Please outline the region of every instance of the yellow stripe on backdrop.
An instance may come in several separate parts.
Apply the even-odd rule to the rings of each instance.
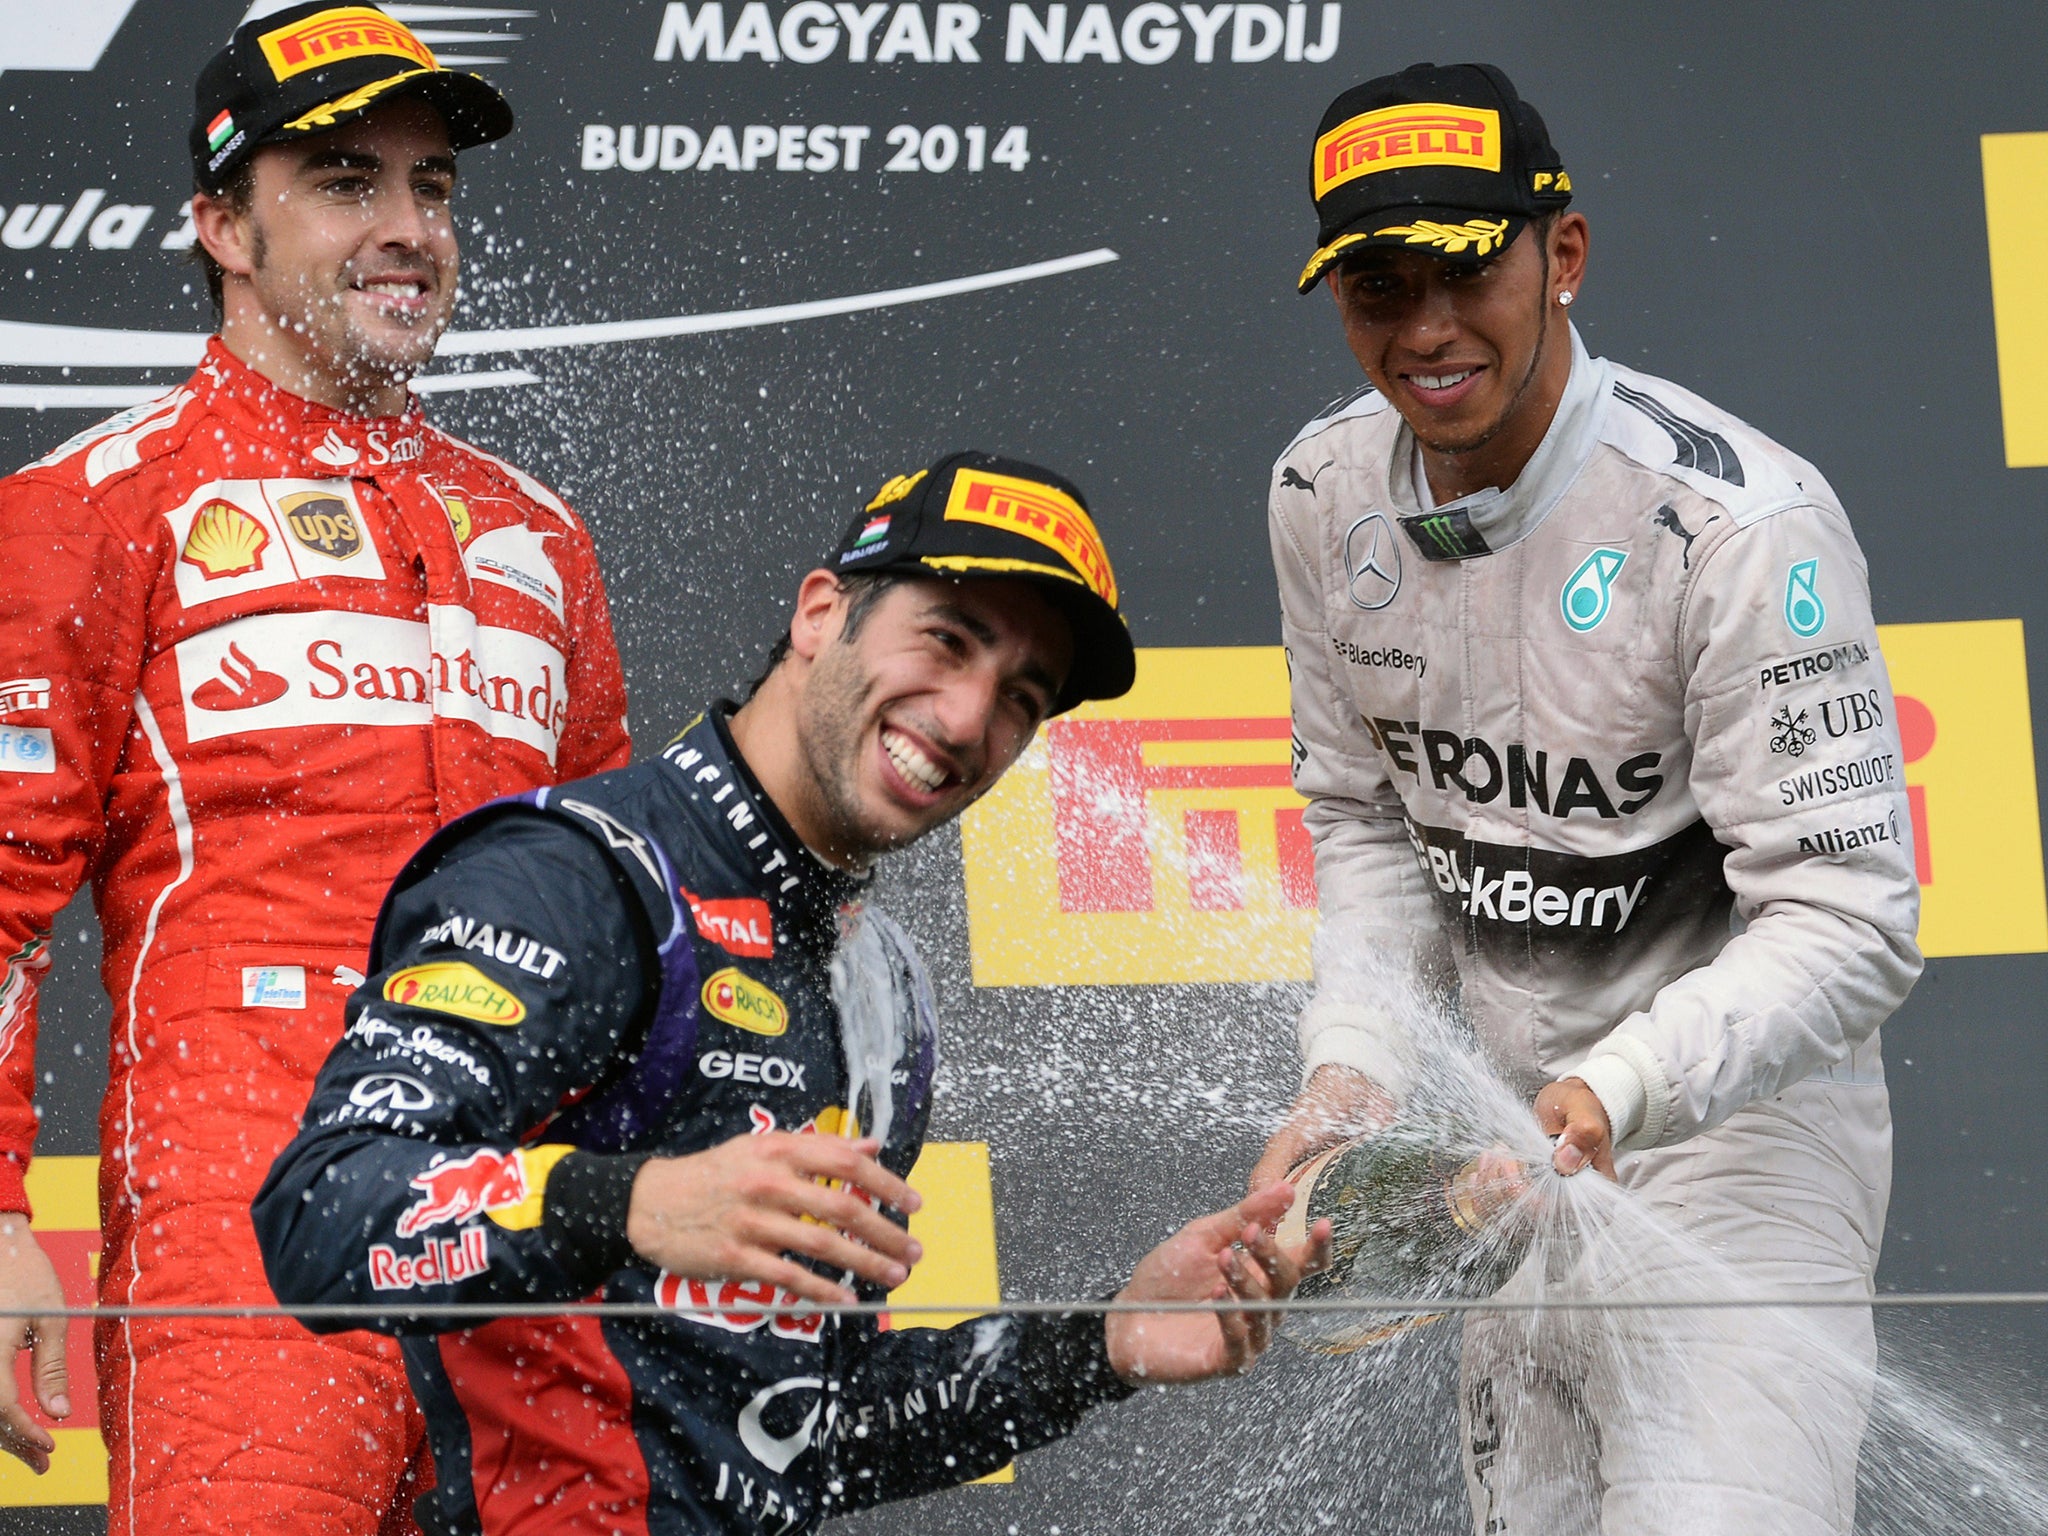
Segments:
[[[2048,466],[2048,132],[1983,134],[1981,144],[1992,293],[2007,465],[2012,468]]]

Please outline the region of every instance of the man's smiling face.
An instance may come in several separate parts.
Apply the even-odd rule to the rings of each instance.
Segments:
[[[832,849],[859,862],[909,843],[963,811],[1013,765],[1051,709],[1073,659],[1073,640],[1067,619],[1031,583],[1009,580],[910,579],[889,586],[847,631],[845,608],[803,679],[797,724],[813,813]]]
[[[254,159],[254,195],[248,212],[245,275],[276,342],[312,374],[334,381],[348,394],[401,381],[426,364],[449,321],[456,301],[459,255],[450,209],[457,169],[444,120],[433,108],[418,100],[401,100],[302,144],[266,146]]]
[[[1328,277],[1350,347],[1373,384],[1395,406],[1425,448],[1446,455],[1473,454],[1493,443],[1533,410],[1546,421],[1556,401],[1538,405],[1546,391],[1537,387],[1561,360],[1568,374],[1569,337],[1554,292],[1567,265],[1574,271],[1583,264],[1583,219],[1567,214],[1558,220],[1530,224],[1503,252],[1483,262],[1467,263],[1404,247],[1370,247],[1344,260]],[[1547,244],[1561,241],[1572,249],[1546,255]]]

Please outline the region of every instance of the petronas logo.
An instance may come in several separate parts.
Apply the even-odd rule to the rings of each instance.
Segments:
[[[1580,633],[1590,632],[1604,620],[1610,610],[1612,585],[1628,558],[1626,551],[1600,547],[1593,551],[1564,584],[1560,599],[1562,616],[1569,628]]]
[[[1428,245],[1451,255],[1465,254],[1469,250],[1474,256],[1485,257],[1503,244],[1509,221],[1480,219],[1461,224],[1449,224],[1431,220],[1417,220],[1414,224],[1385,227],[1374,231],[1374,238],[1402,236],[1408,245]]]
[[[1810,639],[1819,633],[1826,621],[1826,608],[1816,588],[1818,559],[1809,559],[1794,564],[1789,571],[1784,610],[1786,623],[1794,635],[1802,639]]]

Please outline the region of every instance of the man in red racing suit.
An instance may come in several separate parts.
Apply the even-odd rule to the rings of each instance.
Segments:
[[[0,1304],[38,1310],[52,1303],[50,1269],[25,1229],[23,1177],[34,1141],[36,991],[54,916],[90,877],[105,936],[103,977],[113,1003],[110,1085],[101,1113],[102,1303],[271,1306],[248,1208],[273,1158],[293,1138],[317,1069],[339,1039],[382,895],[409,854],[444,823],[490,799],[626,764],[623,682],[591,539],[559,499],[519,471],[430,427],[401,383],[381,408],[334,409],[285,390],[242,360],[285,331],[236,330],[233,290],[226,326],[187,385],[92,429],[0,485],[0,1113]],[[412,1529],[407,1511],[425,1473],[423,1425],[392,1341],[360,1333],[319,1340],[290,1321],[169,1319],[103,1324],[96,1337],[101,1427],[111,1455],[111,1530],[369,1534]],[[377,182],[353,166],[389,144],[428,143],[426,192],[442,198],[454,173],[444,145],[477,142],[453,113],[351,138],[339,171],[305,161],[326,218],[384,218],[398,233],[361,255],[452,308],[452,237],[374,203],[404,166]],[[1,1393],[0,1445],[39,1466],[51,1441]],[[37,1396],[59,1415],[69,1411],[53,1363],[62,1330],[37,1325]],[[406,302],[404,281],[349,302],[348,318]],[[267,200],[275,272],[292,207]],[[17,1321],[0,1356],[11,1389]],[[413,70],[410,56],[352,67]],[[296,11],[243,29],[296,25]]]
[[[0,943],[0,1211],[27,1211],[21,1178],[34,1141],[35,982],[54,915],[90,876],[105,934],[103,974],[114,1008],[109,1090],[101,1113],[102,1301],[135,1304],[269,1304],[247,1208],[273,1158],[292,1139],[315,1073],[337,1040],[383,892],[408,855],[439,826],[490,798],[623,765],[628,758],[622,683],[594,551],[579,521],[550,492],[516,470],[429,427],[416,404],[401,418],[353,418],[284,394],[215,343],[187,386],[102,425],[0,485],[0,872]],[[308,1480],[388,1484],[420,1433],[394,1349],[366,1334],[319,1341],[292,1323],[165,1321],[102,1328],[96,1349],[118,1522],[130,1497],[147,1510],[224,1463],[277,1405],[347,1455],[306,1460]]]

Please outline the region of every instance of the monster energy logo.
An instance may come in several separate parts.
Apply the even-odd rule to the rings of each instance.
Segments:
[[[1489,553],[1490,549],[1464,510],[1402,517],[1401,523],[1425,557],[1432,560],[1455,560]]]
[[[1455,556],[1460,546],[1452,521],[1447,515],[1435,514],[1419,520],[1417,531],[1420,536],[1434,544],[1439,552],[1448,556]]]

